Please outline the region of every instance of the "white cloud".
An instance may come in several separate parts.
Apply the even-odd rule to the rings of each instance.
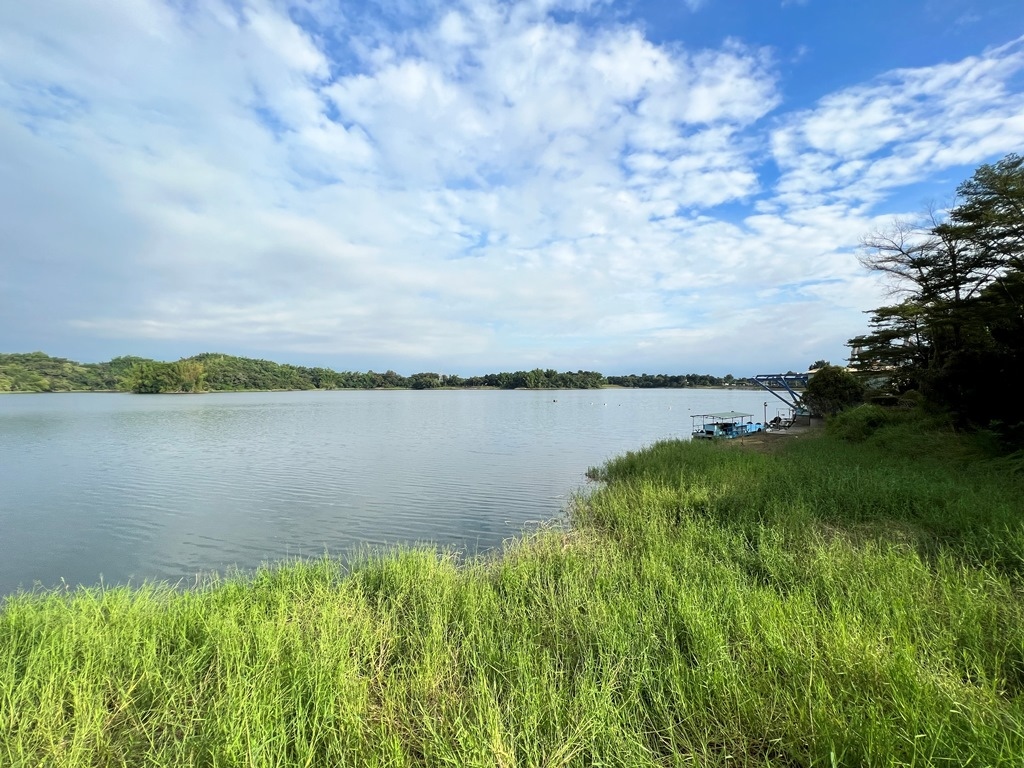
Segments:
[[[52,336],[67,330],[110,337],[130,352],[151,340],[180,342],[192,351],[238,347],[323,356],[342,366],[372,356],[393,357],[392,367],[474,370],[547,364],[615,370],[647,360],[690,369],[768,361],[787,336],[835,345],[856,332],[877,288],[861,274],[849,251],[876,222],[872,202],[926,170],[970,163],[1019,145],[1023,134],[1021,95],[1008,84],[1021,67],[1020,43],[936,68],[895,71],[877,81],[829,95],[812,109],[770,119],[781,100],[771,53],[732,41],[700,52],[653,42],[637,28],[587,16],[601,4],[468,2],[415,12],[426,22],[398,30],[374,19],[344,17],[334,4],[267,2],[176,4],[147,0],[126,4],[53,0],[45,14],[28,2],[5,7],[0,30],[0,201],[11,214],[0,229],[6,243],[0,321],[29,316]],[[783,171],[776,185],[766,169],[769,152]]]
[[[893,71],[869,84],[846,89],[823,98],[815,107],[786,117],[772,136],[773,154],[783,172],[778,184],[779,202],[786,205],[814,205],[823,200],[842,201],[852,206],[879,201],[896,187],[912,184],[935,170],[981,163],[998,153],[1010,151],[1024,143],[1024,93],[1011,86],[1024,70],[1024,38],[963,60],[929,67]]]

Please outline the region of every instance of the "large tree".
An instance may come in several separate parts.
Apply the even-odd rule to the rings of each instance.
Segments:
[[[957,201],[945,218],[933,214],[921,227],[898,223],[891,230],[865,239],[864,266],[891,279],[893,292],[902,298],[901,302],[871,311],[871,332],[851,340],[855,362],[862,370],[889,376],[894,389],[918,388],[931,400],[948,408],[967,423],[998,424],[1007,435],[1024,430],[1024,404],[1017,395],[1013,375],[1024,363],[1024,159],[1011,154],[996,164],[982,166],[957,189]]]

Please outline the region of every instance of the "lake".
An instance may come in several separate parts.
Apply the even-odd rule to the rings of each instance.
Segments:
[[[640,390],[613,389],[573,391],[325,391],[188,395],[62,394],[0,396],[0,596],[41,585],[138,584],[145,580],[194,581],[199,574],[251,568],[283,559],[345,553],[357,547],[426,542],[473,553],[498,547],[507,539],[548,521],[563,519],[568,499],[586,485],[586,468],[660,439],[689,437],[692,413],[738,409],[763,419],[766,392],[722,389]],[[768,402],[769,419],[781,403]]]

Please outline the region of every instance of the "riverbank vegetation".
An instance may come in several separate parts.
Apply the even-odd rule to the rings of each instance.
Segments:
[[[363,557],[344,565],[332,560],[291,564],[183,590],[160,586],[29,594],[8,599],[0,616],[0,764],[80,766],[751,765],[1018,765],[1024,750],[1024,465],[1019,457],[994,456],[984,435],[964,436],[937,416],[865,406],[838,416],[822,437],[778,437],[783,450],[757,454],[729,444],[667,442],[621,457],[598,469],[601,486],[572,507],[572,530],[547,530],[512,544],[499,556],[462,561],[455,554],[413,549]]]
[[[456,388],[535,389],[592,389],[607,386],[676,388],[698,386],[747,385],[730,374],[723,377],[702,374],[607,377],[596,371],[559,372],[551,369],[494,373],[471,377],[425,372],[404,376],[393,371],[341,372],[321,367],[305,367],[216,353],[204,353],[172,362],[165,362],[136,357],[120,357],[108,362],[84,364],[36,352],[23,354],[0,354],[0,392],[124,391],[147,394],[200,392],[335,389],[417,389]]]
[[[105,363],[85,364],[62,358],[50,356],[40,352],[9,354],[0,353],[0,392],[114,391],[125,388],[125,383],[134,366],[148,361],[138,357],[119,357]]]

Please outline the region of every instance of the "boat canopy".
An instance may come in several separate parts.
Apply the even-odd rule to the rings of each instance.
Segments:
[[[728,412],[723,412],[700,414],[695,415],[696,418],[732,419],[750,417],[754,414],[731,411],[726,411]]]

